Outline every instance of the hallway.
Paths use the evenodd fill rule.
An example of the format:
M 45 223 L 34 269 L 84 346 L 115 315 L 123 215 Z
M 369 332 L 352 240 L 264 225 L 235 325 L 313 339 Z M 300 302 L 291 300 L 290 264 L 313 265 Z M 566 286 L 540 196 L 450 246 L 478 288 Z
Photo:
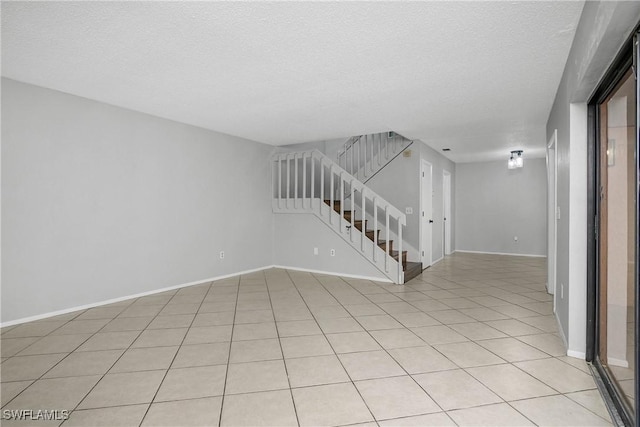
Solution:
M 70 418 L 50 425 L 299 425 L 304 426 L 327 425 L 610 425 L 610 419 L 585 362 L 567 356 L 552 311 L 551 297 L 545 292 L 546 259 L 537 258 L 454 253 L 404 286 L 276 269 L 149 296 L 2 329 L 2 409 L 69 410 Z M 3 426 L 30 424 L 3 419 Z

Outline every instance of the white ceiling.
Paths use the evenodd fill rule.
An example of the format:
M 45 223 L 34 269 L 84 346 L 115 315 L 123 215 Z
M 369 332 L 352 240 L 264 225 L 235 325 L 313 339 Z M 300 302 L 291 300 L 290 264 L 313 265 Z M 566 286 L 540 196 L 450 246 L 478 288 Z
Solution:
M 525 149 L 525 157 L 544 153 L 546 123 L 584 3 L 551 1 L 463 2 L 2 2 L 2 76 L 274 145 L 338 138 L 392 129 L 412 139 L 421 139 L 436 149 L 451 148 L 447 156 L 457 162 L 505 159 L 511 149 Z

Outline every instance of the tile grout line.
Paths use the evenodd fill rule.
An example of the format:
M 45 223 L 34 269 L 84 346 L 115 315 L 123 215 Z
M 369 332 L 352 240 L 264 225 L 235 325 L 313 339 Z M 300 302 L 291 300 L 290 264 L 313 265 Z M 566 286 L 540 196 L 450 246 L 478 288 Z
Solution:
M 354 315 L 354 319 L 365 331 L 381 348 L 406 374 L 431 400 L 441 411 L 439 412 L 447 413 L 440 405 L 413 377 L 393 356 L 371 333 L 372 332 L 362 325 Z M 343 280 L 347 285 L 366 298 L 367 297 L 345 280 Z M 376 303 L 373 303 L 390 316 L 395 319 L 394 317 Z M 442 356 L 457 366 L 457 364 L 450 360 L 444 355 Z M 346 310 L 340 301 L 336 299 L 342 308 Z M 414 334 L 412 330 L 411 333 L 424 342 L 420 337 Z M 324 288 L 324 284 L 319 280 L 318 281 Z M 428 343 L 424 343 L 428 346 L 431 347 Z M 404 329 L 410 330 L 408 329 L 403 325 Z M 386 379 L 391 377 L 382 377 Z M 437 349 L 433 348 L 436 352 Z M 378 377 L 373 379 L 379 379 Z M 361 381 L 367 381 L 366 379 Z
M 146 329 L 146 326 L 144 329 L 137 331 L 112 331 L 115 332 L 139 332 L 126 349 L 114 349 L 117 350 L 123 350 L 122 354 L 117 358 L 94 385 L 84 396 L 69 413 L 69 420 L 71 416 L 88 396 L 106 376 L 109 372 L 118 362 L 131 347 L 140 336 Z M 173 296 L 173 294 L 166 303 L 161 306 L 164 307 L 157 312 L 147 326 L 156 318 L 160 315 L 162 309 L 168 305 Z M 111 320 L 114 320 L 128 308 L 141 298 L 136 298 L 123 310 L 115 317 Z M 95 333 L 94 336 L 96 335 L 110 323 L 109 321 L 105 326 Z M 89 409 L 94 409 L 109 408 L 107 407 L 102 407 L 98 408 L 86 408 Z M 68 421 L 64 420 L 62 426 Z
M 509 404 L 509 401 L 507 401 L 500 396 L 498 395 L 494 392 L 485 384 L 472 375 L 471 373 L 467 372 L 467 368 L 462 367 L 453 361 L 451 360 L 445 355 L 441 353 L 445 358 L 455 365 L 459 367 L 457 368 L 463 371 L 469 375 L 485 387 L 495 395 L 502 400 L 503 403 L 505 403 Z M 503 358 L 492 352 L 488 349 L 485 349 L 490 352 L 494 355 L 502 360 L 507 363 L 502 363 L 486 365 L 479 365 L 480 367 L 485 366 L 495 366 L 508 364 L 513 366 L 517 369 L 520 369 L 512 363 L 505 360 Z M 529 374 L 528 372 L 520 370 L 533 378 L 537 381 L 539 381 L 543 384 L 549 387 L 557 393 L 556 395 L 564 395 L 552 387 L 536 378 Z M 414 379 L 412 375 L 407 372 L 407 373 L 416 383 L 419 387 L 425 391 L 425 393 L 431 397 L 433 401 L 437 404 L 437 403 L 426 390 Z M 379 307 L 384 311 L 391 317 L 395 319 L 395 317 L 390 313 L 384 309 L 385 308 Z M 387 351 L 390 357 L 404 369 L 394 357 Z M 431 347 L 436 351 L 440 352 L 438 349 L 425 342 L 425 344 L 426 344 Z M 543 359 L 537 359 L 540 360 L 546 360 L 555 357 L 551 356 Z M 470 340 L 469 342 L 475 343 L 476 340 L 471 339 L 467 337 L 466 338 Z M 345 282 L 354 289 L 359 292 L 358 290 L 354 288 L 346 281 Z M 484 322 L 476 321 L 478 323 L 482 323 Z M 411 330 L 409 328 L 405 327 L 405 329 Z M 381 347 L 386 350 L 388 350 L 383 347 L 381 344 Z M 417 309 L 424 313 L 421 309 Z M 372 336 L 372 337 L 375 341 L 375 337 Z M 339 300 L 337 301 L 342 305 Z M 444 413 L 448 412 L 443 410 Z M 527 399 L 521 399 L 524 400 L 529 400 Z M 482 405 L 476 405 L 479 406 L 484 406 Z M 375 303 L 373 303 L 377 305 L 379 304 Z M 528 419 L 526 416 L 524 417 Z M 358 321 L 357 319 L 354 320 Z M 520 413 L 519 411 L 516 412 Z M 380 344 L 379 341 L 378 344 Z M 478 345 L 477 342 L 476 345 Z M 448 325 L 443 325 L 446 326 Z M 442 371 L 437 371 L 440 372 Z
M 334 353 L 334 355 L 340 364 L 342 368 L 350 380 L 349 384 L 351 384 L 358 394 L 360 398 L 369 412 L 373 421 L 377 424 L 376 418 L 368 404 L 361 394 L 354 381 L 335 350 L 335 349 L 327 337 L 324 331 L 320 326 L 317 320 L 316 316 L 310 308 L 307 301 L 305 300 L 303 296 L 288 270 L 285 270 L 290 280 L 291 280 L 299 295 L 316 324 L 322 333 L 323 338 L 325 339 Z M 324 288 L 323 284 L 321 283 L 313 273 L 308 273 L 310 276 Z M 317 386 L 332 385 L 330 384 L 323 384 L 321 385 L 315 385 Z M 348 383 L 346 382 L 341 384 Z
M 177 346 L 177 349 L 162 378 L 143 416 L 140 421 L 139 426 L 142 425 L 150 410 L 166 378 L 175 360 L 181 349 L 183 344 L 186 339 L 197 316 L 198 312 L 202 306 L 207 295 L 213 286 L 213 282 L 210 282 L 208 288 L 199 304 L 194 316 L 189 325 L 186 332 L 181 341 L 180 345 Z M 178 295 L 180 290 L 177 290 L 165 306 L 169 305 L 173 299 Z M 147 330 L 146 327 L 143 332 Z M 147 327 L 152 323 L 150 322 Z M 201 284 L 195 286 L 201 286 Z
M 289 387 L 288 389 L 291 399 L 297 424 L 300 426 L 300 422 L 297 408 L 293 394 L 292 388 L 287 365 L 280 335 L 277 324 L 276 318 L 275 311 L 273 307 L 273 301 L 271 296 L 271 292 L 269 288 L 269 281 L 265 272 L 264 277 L 270 304 L 271 310 L 273 314 L 274 320 L 274 326 L 276 330 L 276 334 L 278 342 L 282 356 L 282 362 L 284 366 L 286 376 Z M 295 285 L 292 280 L 292 285 L 295 289 Z M 290 275 L 289 278 L 291 280 Z
M 36 383 L 37 381 L 49 379 L 50 378 L 44 378 L 45 375 L 52 370 L 66 359 L 79 348 L 85 343 L 96 335 L 102 330 L 103 326 L 95 332 L 89 337 L 75 348 L 73 351 L 66 353 L 68 354 L 50 368 L 43 372 L 39 378 L 33 380 L 29 380 L 33 382 L 15 396 L 2 407 L 4 408 L 8 405 L 14 400 Z M 90 309 L 86 309 L 76 315 L 59 327 L 53 330 L 46 335 L 40 338 L 51 336 L 51 334 L 66 325 L 73 321 Z M 101 378 L 94 385 L 77 404 L 76 408 L 93 389 L 97 384 L 103 378 L 106 373 L 101 376 Z M 126 351 L 126 348 L 117 360 L 113 363 L 109 369 L 113 366 Z M 69 411 L 69 416 L 75 409 L 75 408 Z M 47 353 L 50 354 L 64 354 L 62 353 Z M 72 377 L 57 377 L 60 378 L 74 378 Z M 38 340 L 32 344 L 34 344 L 41 340 Z M 131 302 L 129 305 L 134 304 Z M 91 374 L 86 376 L 92 376 Z M 124 308 L 121 312 L 125 310 Z M 13 356 L 14 358 L 17 354 Z M 50 379 L 55 379 L 54 377 Z M 21 351 L 25 350 L 26 348 L 22 350 Z M 99 374 L 94 375 L 98 376 Z
M 240 287 L 242 282 L 242 274 L 237 279 L 237 283 L 235 303 L 235 308 L 233 312 L 233 322 L 231 325 L 231 335 L 229 344 L 229 348 L 226 366 L 225 377 L 223 388 L 222 398 L 220 408 L 220 413 L 218 419 L 218 426 L 222 426 L 222 420 L 225 400 L 227 383 L 228 379 L 229 371 L 229 366 L 231 363 L 231 354 L 233 343 L 233 336 L 235 328 L 235 322 L 237 314 L 238 303 L 240 291 Z M 215 281 L 214 284 L 215 287 Z

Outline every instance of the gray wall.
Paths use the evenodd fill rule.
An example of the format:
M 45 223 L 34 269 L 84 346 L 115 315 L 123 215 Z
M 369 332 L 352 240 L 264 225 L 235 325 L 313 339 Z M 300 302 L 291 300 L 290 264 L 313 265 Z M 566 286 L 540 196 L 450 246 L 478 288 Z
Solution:
M 278 266 L 299 268 L 343 275 L 349 275 L 388 281 L 380 272 L 337 234 L 319 219 L 313 215 L 305 214 L 274 214 L 274 264 Z M 330 256 L 330 249 L 336 249 L 336 256 Z M 314 255 L 314 248 L 318 248 L 318 255 Z
M 455 220 L 455 213 L 457 209 L 456 198 L 456 175 L 457 165 L 424 143 L 420 144 L 420 152 L 421 158 L 432 164 L 433 168 L 432 174 L 433 178 L 432 184 L 433 192 L 433 198 L 432 205 L 434 222 L 432 231 L 433 235 L 432 256 L 434 262 L 444 256 L 444 223 L 443 190 L 443 171 L 449 172 L 451 176 L 451 214 L 452 218 L 449 218 L 451 231 L 451 252 L 455 247 L 455 240 L 457 233 L 457 223 Z M 420 172 L 420 165 L 418 165 L 418 180 Z M 418 212 L 420 211 L 420 207 L 418 207 Z
M 272 217 L 270 200 L 270 164 L 266 160 L 273 149 L 269 146 L 181 124 L 74 96 L 2 78 L 2 323 L 13 320 L 260 267 L 272 264 Z M 220 250 L 227 252 L 224 260 L 219 259 Z
M 443 202 L 443 170 L 450 172 L 452 177 L 452 213 L 456 211 L 455 194 L 455 177 L 456 165 L 421 141 L 417 139 L 407 150 L 411 150 L 411 154 L 408 158 L 402 154 L 395 158 L 389 165 L 368 181 L 367 185 L 404 213 L 407 207 L 412 208 L 414 214 L 407 214 L 407 223 L 403 236 L 410 246 L 408 256 L 410 261 L 419 262 L 420 236 L 420 213 L 421 209 L 420 190 L 420 176 L 421 160 L 425 160 L 432 164 L 433 214 L 432 253 L 432 261 L 437 262 L 443 255 L 443 237 L 444 233 Z M 452 226 L 452 243 L 456 232 L 457 222 L 453 221 Z
M 558 202 L 562 217 L 558 220 L 557 273 L 556 281 L 558 291 L 555 295 L 556 313 L 563 337 L 567 341 L 569 353 L 578 356 L 584 355 L 586 335 L 586 222 L 586 184 L 587 180 L 586 169 L 586 104 L 606 70 L 637 23 L 640 15 L 640 2 L 595 2 L 586 2 L 566 65 L 547 123 L 547 139 L 551 139 L 554 129 L 558 129 Z M 565 285 L 564 298 L 561 298 L 560 285 Z
M 504 161 L 469 163 L 460 163 L 456 165 L 456 250 L 532 255 L 546 255 L 546 159 L 525 159 L 523 168 L 508 170 L 506 156 Z

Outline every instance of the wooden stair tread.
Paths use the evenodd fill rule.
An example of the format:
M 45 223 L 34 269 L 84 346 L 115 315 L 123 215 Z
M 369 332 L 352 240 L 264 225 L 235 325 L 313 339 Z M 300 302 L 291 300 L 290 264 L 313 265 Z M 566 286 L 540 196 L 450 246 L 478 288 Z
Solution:
M 385 240 L 378 240 L 378 245 L 382 250 L 386 252 L 387 246 L 387 241 Z M 389 247 L 389 251 L 390 253 L 393 252 L 393 240 L 389 240 L 388 243 Z
M 363 220 L 354 220 L 354 227 L 360 231 L 362 231 L 363 227 Z M 364 227 L 366 230 L 366 220 L 364 220 Z M 350 215 L 348 220 L 349 221 L 350 219 Z
M 375 231 L 373 230 L 366 230 L 365 233 L 368 238 L 373 241 L 374 239 Z M 381 230 L 377 230 L 377 235 L 379 239 L 380 231 Z
M 396 250 L 392 251 L 391 252 L 391 256 L 393 256 L 397 257 L 398 255 L 398 251 L 394 251 Z M 402 255 L 406 257 L 407 251 L 402 251 Z

